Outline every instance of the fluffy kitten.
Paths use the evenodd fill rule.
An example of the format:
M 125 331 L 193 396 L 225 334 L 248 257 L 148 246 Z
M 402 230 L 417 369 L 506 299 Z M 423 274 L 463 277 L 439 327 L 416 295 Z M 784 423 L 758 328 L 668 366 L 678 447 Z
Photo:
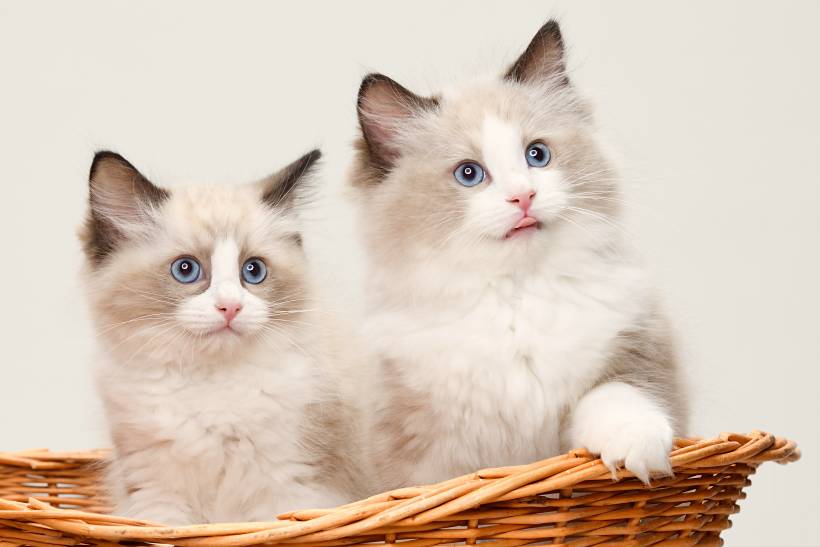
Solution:
M 160 188 L 151 183 L 120 155 L 104 151 L 95 156 L 90 175 L 90 211 L 81 236 L 87 256 L 87 282 L 101 353 L 97 377 L 114 446 L 110 480 L 118 514 L 171 524 L 229 521 L 272 520 L 277 513 L 291 509 L 330 506 L 343 502 L 352 487 L 346 462 L 354 442 L 345 430 L 351 419 L 333 391 L 332 344 L 311 308 L 294 198 L 296 188 L 321 155 L 316 149 L 262 182 L 245 186 Z
M 438 481 L 486 466 L 522 464 L 553 455 L 568 447 L 584 446 L 599 454 L 613 471 L 621 464 L 644 480 L 670 471 L 668 456 L 674 434 L 685 431 L 686 412 L 672 339 L 644 269 L 630 250 L 619 227 L 619 182 L 601 143 L 588 110 L 565 73 L 563 41 L 557 23 L 544 24 L 526 50 L 501 78 L 454 87 L 434 97 L 419 97 L 382 74 L 367 75 L 362 84 L 357 105 L 362 133 L 352 175 L 369 257 L 366 339 L 379 359 L 370 444 L 380 488 Z

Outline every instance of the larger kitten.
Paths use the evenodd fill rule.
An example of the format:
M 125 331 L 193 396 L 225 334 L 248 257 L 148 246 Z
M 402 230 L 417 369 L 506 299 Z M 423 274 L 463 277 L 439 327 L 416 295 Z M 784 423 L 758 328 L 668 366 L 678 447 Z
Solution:
M 315 150 L 260 183 L 242 186 L 161 188 L 153 185 L 121 156 L 103 151 L 95 156 L 90 175 L 90 211 L 82 235 L 87 258 L 87 284 L 101 352 L 97 377 L 114 446 L 110 480 L 118 514 L 171 524 L 225 521 L 270 520 L 284 510 L 340 504 L 352 490 L 347 457 L 356 449 L 346 429 L 351 420 L 334 392 L 333 346 L 319 316 L 312 311 L 294 196 L 321 153 Z
M 686 413 L 670 331 L 642 266 L 629 249 L 619 228 L 619 186 L 615 170 L 604 152 L 589 111 L 565 73 L 563 41 L 557 23 L 550 21 L 540 29 L 526 50 L 501 78 L 454 87 L 434 97 L 418 96 L 381 74 L 368 75 L 361 85 L 358 108 L 362 133 L 353 175 L 369 257 L 367 340 L 379 358 L 374 419 L 370 425 L 372 465 L 378 470 L 380 488 L 437 481 L 486 466 L 522 464 L 553 455 L 568 447 L 584 446 L 599 454 L 612 470 L 622 464 L 646 482 L 654 474 L 669 472 L 668 454 L 674 434 L 685 430 Z

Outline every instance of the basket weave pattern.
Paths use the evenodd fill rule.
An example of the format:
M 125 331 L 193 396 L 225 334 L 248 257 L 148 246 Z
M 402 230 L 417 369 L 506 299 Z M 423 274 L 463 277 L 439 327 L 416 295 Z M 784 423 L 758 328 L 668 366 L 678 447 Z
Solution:
M 370 543 L 422 547 L 454 543 L 486 543 L 498 547 L 538 544 L 579 546 L 660 546 L 721 545 L 720 533 L 732 525 L 728 517 L 739 510 L 736 502 L 745 497 L 742 489 L 750 484 L 749 477 L 763 461 L 791 462 L 801 456 L 794 443 L 760 431 L 746 435 L 726 434 L 711 440 L 677 439 L 671 457 L 675 477 L 656 480 L 649 488 L 625 471 L 615 483 L 603 463 L 582 449 L 528 465 L 487 469 L 433 485 L 395 490 L 334 509 L 299 511 L 285 514 L 273 522 L 217 524 L 171 527 L 108 515 L 105 497 L 100 487 L 100 472 L 106 451 L 55 454 L 45 450 L 0 454 L 0 547 L 18 546 L 119 545 L 240 546 L 278 544 L 325 547 Z

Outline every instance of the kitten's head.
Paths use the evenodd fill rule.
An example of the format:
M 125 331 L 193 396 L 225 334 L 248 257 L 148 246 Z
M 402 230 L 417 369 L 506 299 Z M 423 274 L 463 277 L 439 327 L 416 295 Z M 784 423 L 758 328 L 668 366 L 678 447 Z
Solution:
M 359 91 L 358 110 L 362 134 L 353 175 L 364 210 L 368 242 L 381 262 L 408 259 L 426 263 L 438 256 L 455 267 L 521 267 L 532 261 L 533 254 L 547 252 L 551 249 L 604 240 L 616 210 L 616 188 L 610 167 L 596 140 L 589 111 L 570 82 L 565 69 L 563 41 L 557 24 L 551 20 L 539 30 L 525 51 L 503 75 L 492 80 L 449 89 L 433 97 L 420 97 L 379 73 L 366 76 Z
M 249 348 L 263 340 L 286 342 L 296 338 L 299 317 L 307 296 L 305 264 L 295 211 L 297 188 L 321 154 L 316 149 L 270 177 L 250 185 L 164 189 L 154 185 L 123 157 L 107 151 L 96 154 L 90 173 L 90 208 L 81 236 L 86 251 L 92 310 L 99 332 L 109 347 L 130 359 L 204 359 L 224 357 Z

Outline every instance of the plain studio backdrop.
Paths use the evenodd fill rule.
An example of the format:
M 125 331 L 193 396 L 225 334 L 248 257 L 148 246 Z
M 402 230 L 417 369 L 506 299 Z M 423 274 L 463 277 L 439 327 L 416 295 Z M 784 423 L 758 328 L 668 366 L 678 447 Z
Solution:
M 520 52 L 547 17 L 559 17 L 568 46 L 571 76 L 596 105 L 599 122 L 623 156 L 629 211 L 627 225 L 652 265 L 678 325 L 691 381 L 694 412 L 692 433 L 709 436 L 725 431 L 767 430 L 799 441 L 804 459 L 787 467 L 764 465 L 725 538 L 729 545 L 818 545 L 818 310 L 818 238 L 818 125 L 818 2 L 497 2 L 414 2 L 173 2 L 0 2 L 0 257 L 2 368 L 0 372 L 0 451 L 40 447 L 78 450 L 108 445 L 89 373 L 94 344 L 78 275 L 82 257 L 75 233 L 85 211 L 88 169 L 94 150 L 111 148 L 122 153 L 158 184 L 243 182 L 264 176 L 318 144 L 326 151 L 319 201 L 309 216 L 308 246 L 331 294 L 339 305 L 358 305 L 358 250 L 350 207 L 343 201 L 344 179 L 355 129 L 355 97 L 361 77 L 370 70 L 383 71 L 417 92 L 432 92 L 445 82 L 479 73 L 497 73 Z

